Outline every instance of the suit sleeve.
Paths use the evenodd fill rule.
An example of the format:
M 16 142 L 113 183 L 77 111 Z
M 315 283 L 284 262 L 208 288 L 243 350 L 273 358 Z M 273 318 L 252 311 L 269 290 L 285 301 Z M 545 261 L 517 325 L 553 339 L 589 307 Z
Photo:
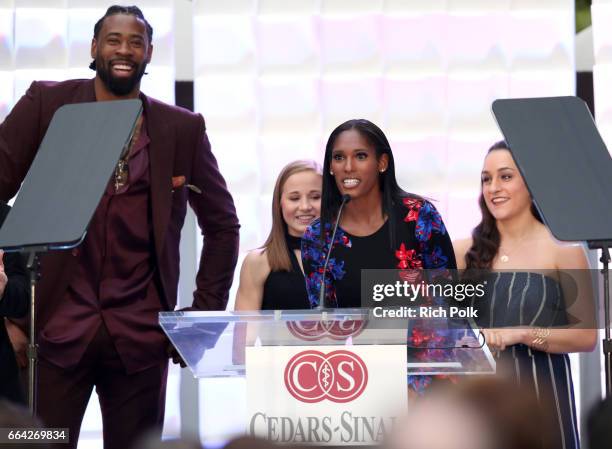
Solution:
M 6 286 L 3 294 L 0 298 L 0 317 L 17 318 L 22 318 L 28 313 L 30 287 L 26 267 L 22 255 L 15 253 L 5 253 L 3 258 L 4 262 L 5 272 L 8 278 L 8 282 Z M 9 207 L 0 202 L 0 228 L 4 221 Z
M 33 82 L 25 94 L 17 103 L 0 126 L 0 200 L 7 201 L 15 196 L 30 167 L 40 143 L 41 90 L 38 82 Z
M 226 183 L 219 170 L 216 159 L 212 153 L 203 118 L 199 115 L 198 140 L 192 164 L 191 183 L 200 189 L 201 193 L 189 191 L 189 202 L 196 215 L 203 237 L 203 248 L 196 280 L 193 307 L 200 310 L 222 310 L 226 307 L 237 261 L 239 245 L 239 223 L 232 197 L 227 188 Z

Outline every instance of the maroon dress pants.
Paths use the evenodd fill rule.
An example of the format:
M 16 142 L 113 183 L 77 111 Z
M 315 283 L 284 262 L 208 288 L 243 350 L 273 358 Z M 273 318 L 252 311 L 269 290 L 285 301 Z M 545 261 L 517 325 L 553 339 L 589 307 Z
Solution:
M 99 397 L 102 418 L 104 449 L 128 449 L 145 434 L 158 432 L 160 438 L 163 424 L 168 361 L 132 374 L 127 374 L 105 326 L 101 324 L 96 334 L 78 365 L 71 369 L 61 368 L 41 358 L 39 364 L 37 399 L 37 408 L 38 416 L 48 428 L 68 428 L 70 433 L 70 444 L 57 444 L 56 448 L 69 449 L 76 449 L 82 420 L 94 386 Z

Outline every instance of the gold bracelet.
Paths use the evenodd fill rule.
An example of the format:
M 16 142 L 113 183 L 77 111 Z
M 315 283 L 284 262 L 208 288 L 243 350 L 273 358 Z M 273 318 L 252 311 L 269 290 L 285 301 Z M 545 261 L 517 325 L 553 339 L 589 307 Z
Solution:
M 549 337 L 550 333 L 550 328 L 533 328 L 532 333 L 534 338 L 531 343 L 531 346 L 538 350 L 545 351 L 548 347 L 547 337 Z

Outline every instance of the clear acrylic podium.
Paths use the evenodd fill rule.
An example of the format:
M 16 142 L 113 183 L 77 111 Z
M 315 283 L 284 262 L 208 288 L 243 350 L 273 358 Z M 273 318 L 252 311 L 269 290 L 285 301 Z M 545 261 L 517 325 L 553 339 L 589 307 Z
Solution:
M 226 378 L 207 381 L 215 384 L 217 392 L 211 395 L 205 393 L 206 407 L 215 415 L 226 415 L 227 419 L 213 427 L 214 436 L 201 434 L 204 439 L 221 442 L 237 434 L 249 433 L 279 443 L 304 444 L 331 447 L 363 447 L 380 443 L 379 433 L 368 433 L 404 414 L 408 405 L 408 384 L 418 380 L 410 376 L 488 374 L 495 373 L 495 362 L 478 330 L 468 320 L 426 319 L 375 320 L 370 309 L 337 309 L 324 311 L 310 310 L 235 312 L 166 312 L 160 314 L 160 324 L 196 378 Z M 300 433 L 301 426 L 308 427 L 313 423 L 315 427 Z M 230 420 L 230 430 L 220 430 Z M 352 370 L 342 372 L 342 364 Z M 328 433 L 322 432 L 327 422 Z
M 373 319 L 370 309 L 335 309 L 326 311 L 314 310 L 265 311 L 240 312 L 228 311 L 184 311 L 160 313 L 160 325 L 195 377 L 200 378 L 227 377 L 245 377 L 244 353 L 247 346 L 305 346 L 406 345 L 408 353 L 407 375 L 450 375 L 495 374 L 495 361 L 476 327 L 468 320 L 426 319 L 385 320 Z

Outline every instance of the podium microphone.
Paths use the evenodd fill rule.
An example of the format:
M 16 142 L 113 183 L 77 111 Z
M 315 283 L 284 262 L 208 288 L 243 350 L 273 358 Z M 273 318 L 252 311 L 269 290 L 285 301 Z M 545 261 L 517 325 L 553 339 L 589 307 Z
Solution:
M 333 247 L 333 245 L 337 229 L 340 221 L 344 206 L 351 200 L 351 196 L 348 194 L 343 194 L 342 197 L 342 201 L 338 210 L 337 218 L 336 218 L 331 238 L 329 249 L 328 249 L 323 269 L 323 275 L 320 289 L 319 298 L 319 304 L 317 309 L 326 309 L 325 298 L 326 284 L 325 277 L 329 261 Z M 322 228 L 320 232 L 325 232 Z

